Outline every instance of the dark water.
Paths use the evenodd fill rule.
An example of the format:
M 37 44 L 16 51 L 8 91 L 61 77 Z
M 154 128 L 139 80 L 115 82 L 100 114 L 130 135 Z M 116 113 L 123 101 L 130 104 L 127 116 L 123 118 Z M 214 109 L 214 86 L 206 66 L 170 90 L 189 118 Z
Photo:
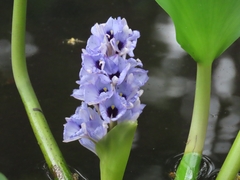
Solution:
M 141 35 L 134 55 L 141 59 L 145 68 L 149 70 L 150 80 L 144 88 L 145 91 L 141 101 L 147 105 L 139 120 L 138 136 L 131 154 L 124 179 L 129 180 L 146 180 L 167 179 L 169 171 L 165 163 L 168 158 L 183 152 L 190 123 L 193 103 L 196 67 L 194 62 L 175 42 L 173 25 L 166 13 L 153 1 L 147 0 L 106 0 L 102 1 L 96 0 L 83 1 L 79 0 L 30 0 L 28 4 L 27 29 L 27 62 L 32 83 L 51 129 L 68 164 L 82 172 L 88 179 L 93 180 L 99 179 L 98 159 L 94 154 L 80 146 L 78 142 L 68 143 L 62 143 L 62 134 L 65 117 L 72 115 L 80 102 L 70 97 L 73 89 L 79 87 L 75 83 L 78 78 L 81 61 L 80 57 L 81 49 L 85 47 L 86 43 L 78 43 L 74 45 L 67 44 L 66 40 L 73 37 L 86 42 L 90 34 L 90 29 L 96 22 L 103 23 L 111 16 L 116 17 L 120 16 L 126 18 L 130 28 L 140 31 Z M 10 64 L 10 50 L 12 1 L 6 0 L 0 0 L 1 4 L 0 9 L 0 130 L 0 170 L 10 179 L 47 179 L 41 169 L 44 160 L 30 126 L 20 98 L 12 79 Z M 240 54 L 240 41 L 236 41 L 219 59 L 214 62 L 213 71 L 212 97 L 208 131 L 204 153 L 215 164 L 215 168 L 220 168 L 223 161 L 240 126 L 240 88 L 239 84 Z

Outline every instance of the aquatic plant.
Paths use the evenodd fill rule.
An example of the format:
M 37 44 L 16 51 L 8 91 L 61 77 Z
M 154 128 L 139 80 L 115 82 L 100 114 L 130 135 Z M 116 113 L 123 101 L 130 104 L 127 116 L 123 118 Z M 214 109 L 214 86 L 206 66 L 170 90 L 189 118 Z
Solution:
M 137 124 L 137 119 L 145 106 L 144 104 L 141 104 L 139 98 L 143 92 L 140 88 L 148 81 L 147 71 L 142 69 L 143 63 L 138 59 L 133 59 L 134 54 L 133 51 L 136 46 L 137 40 L 140 36 L 139 31 L 133 31 L 129 28 L 125 19 L 119 17 L 115 19 L 111 17 L 105 23 L 99 24 L 95 24 L 91 29 L 92 34 L 88 40 L 86 48 L 82 50 L 82 67 L 79 74 L 80 78 L 77 82 L 80 88 L 74 90 L 72 96 L 82 101 L 81 106 L 77 108 L 75 114 L 65 120 L 68 122 L 64 125 L 64 131 L 63 135 L 64 142 L 68 142 L 78 140 L 82 145 L 96 154 L 100 159 L 101 179 L 122 179 L 123 175 L 131 148 L 132 141 Z
M 97 155 L 100 160 L 101 179 L 119 180 L 123 178 L 137 124 L 137 119 L 146 105 L 140 103 L 140 97 L 143 92 L 140 88 L 148 81 L 147 71 L 142 68 L 142 63 L 139 59 L 135 59 L 133 51 L 140 36 L 139 31 L 133 31 L 129 28 L 125 19 L 119 18 L 109 18 L 106 23 L 96 24 L 91 29 L 92 34 L 88 40 L 86 48 L 82 52 L 82 67 L 79 74 L 79 88 L 74 90 L 72 96 L 82 102 L 73 115 L 66 119 L 63 135 L 63 142 L 79 141 L 85 147 Z M 240 36 L 240 0 L 225 1 L 193 0 L 156 0 L 171 17 L 175 25 L 178 43 L 193 57 L 197 64 L 197 72 L 195 102 L 190 131 L 183 157 L 176 173 L 176 179 L 196 179 L 199 169 L 208 121 L 210 98 L 211 76 L 212 62 Z M 18 1 L 14 1 L 12 36 L 12 63 L 14 76 L 16 84 L 26 109 L 33 130 L 49 168 L 55 179 L 70 179 L 74 178 L 69 170 L 51 133 L 31 85 L 27 72 L 24 53 L 24 48 L 26 12 L 26 0 Z M 240 133 L 238 133 L 234 143 L 216 179 L 234 179 L 240 168 L 240 156 L 239 152 L 240 146 Z
M 203 0 L 199 1 L 197 0 L 156 0 L 159 5 L 170 15 L 174 23 L 176 31 L 176 37 L 178 42 L 181 46 L 197 63 L 197 72 L 195 98 L 191 126 L 183 157 L 176 173 L 176 179 L 184 180 L 196 179 L 199 170 L 202 154 L 208 121 L 210 99 L 212 62 L 232 44 L 240 35 L 240 10 L 239 12 L 240 5 L 240 0 L 234 0 L 227 1 L 221 0 L 215 1 Z M 233 166 L 226 168 L 222 168 L 223 173 L 219 174 L 219 179 L 233 179 L 240 168 L 239 160 L 234 165 L 236 168 L 229 170 Z M 226 169 L 228 169 L 228 176 L 221 176 L 226 173 Z M 234 153 L 235 158 L 239 157 L 239 154 Z M 236 146 L 233 148 L 240 148 Z
M 79 74 L 80 78 L 77 82 L 80 88 L 74 90 L 72 96 L 82 101 L 80 106 L 76 109 L 75 114 L 65 120 L 68 122 L 64 125 L 63 141 L 66 142 L 77 140 L 85 147 L 95 153 L 100 158 L 101 179 L 122 179 L 130 152 L 134 135 L 137 125 L 137 119 L 146 105 L 140 103 L 140 97 L 144 91 L 140 88 L 148 81 L 147 71 L 142 69 L 143 63 L 138 59 L 133 59 L 134 55 L 133 51 L 137 44 L 137 40 L 140 36 L 139 31 L 133 31 L 129 28 L 125 19 L 119 17 L 115 19 L 110 17 L 106 23 L 99 24 L 95 24 L 91 29 L 92 34 L 88 40 L 86 48 L 82 52 L 82 67 Z M 24 54 L 26 13 L 26 1 L 14 1 L 12 39 L 12 65 L 15 81 L 29 117 L 30 122 L 47 164 L 54 178 L 59 179 L 74 179 L 68 168 L 54 139 L 48 126 L 31 84 L 28 76 Z

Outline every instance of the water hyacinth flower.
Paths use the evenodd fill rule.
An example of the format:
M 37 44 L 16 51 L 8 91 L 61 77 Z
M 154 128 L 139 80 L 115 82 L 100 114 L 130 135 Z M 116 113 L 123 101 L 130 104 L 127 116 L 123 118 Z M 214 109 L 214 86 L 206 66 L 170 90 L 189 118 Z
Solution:
M 92 34 L 88 40 L 86 48 L 82 50 L 82 67 L 79 74 L 80 80 L 76 82 L 79 84 L 79 88 L 74 90 L 72 96 L 77 99 L 82 101 L 81 106 L 76 109 L 75 114 L 68 118 L 66 118 L 66 125 L 64 123 L 63 142 L 69 142 L 77 140 L 85 147 L 96 154 L 96 144 L 111 131 L 112 128 L 125 121 L 136 121 L 145 106 L 146 105 L 140 103 L 140 97 L 144 91 L 140 89 L 148 80 L 147 70 L 142 69 L 142 62 L 138 59 L 133 59 L 134 55 L 133 51 L 141 34 L 137 30 L 132 30 L 128 27 L 126 19 L 119 17 L 115 19 L 110 17 L 106 23 L 96 24 L 90 29 Z

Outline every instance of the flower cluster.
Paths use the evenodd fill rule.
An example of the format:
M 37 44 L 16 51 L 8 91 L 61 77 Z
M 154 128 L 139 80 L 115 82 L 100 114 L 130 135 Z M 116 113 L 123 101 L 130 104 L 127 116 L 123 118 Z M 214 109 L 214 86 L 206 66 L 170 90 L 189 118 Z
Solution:
M 90 29 L 92 34 L 88 40 L 86 48 L 82 50 L 82 67 L 79 74 L 80 80 L 76 82 L 79 84 L 79 89 L 75 89 L 72 95 L 73 97 L 82 101 L 81 106 L 77 108 L 75 114 L 68 118 L 66 118 L 67 123 L 64 126 L 64 142 L 68 142 L 78 140 L 85 147 L 95 153 L 95 143 L 105 136 L 112 127 L 123 121 L 137 120 L 145 105 L 140 103 L 140 99 L 139 98 L 143 92 L 140 88 L 148 81 L 147 71 L 142 68 L 142 62 L 138 59 L 133 59 L 134 55 L 133 51 L 136 46 L 137 40 L 140 36 L 139 31 L 132 31 L 128 26 L 126 20 L 119 17 L 116 20 L 110 17 L 106 23 L 96 24 Z

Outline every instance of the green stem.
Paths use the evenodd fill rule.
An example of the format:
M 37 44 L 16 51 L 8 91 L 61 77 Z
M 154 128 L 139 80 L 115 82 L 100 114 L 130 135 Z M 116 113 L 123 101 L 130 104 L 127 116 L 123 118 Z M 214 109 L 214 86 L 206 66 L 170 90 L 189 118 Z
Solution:
M 12 29 L 12 65 L 13 73 L 17 88 L 19 92 L 23 102 L 26 110 L 33 130 L 39 145 L 50 170 L 51 170 L 53 174 L 55 179 L 72 179 L 72 176 L 68 169 L 60 151 L 49 128 L 35 94 L 30 81 L 27 70 L 25 55 L 25 34 L 26 18 L 26 14 L 27 0 L 14 0 L 13 12 Z
M 191 125 L 185 149 L 184 155 L 181 161 L 177 171 L 175 179 L 180 180 L 196 179 L 200 164 L 202 155 L 202 150 L 203 150 L 206 133 L 208 123 L 209 111 L 210 101 L 211 79 L 211 68 L 212 68 L 211 64 L 207 64 L 197 63 L 197 73 L 196 84 L 195 97 L 194 106 Z
M 224 162 L 218 175 L 216 180 L 234 179 L 236 178 L 237 174 L 240 169 L 240 136 L 240 132 L 239 130 L 237 137 L 236 137 L 232 146 Z
M 196 86 L 195 95 L 194 106 L 191 125 L 190 130 L 188 137 L 187 143 L 185 149 L 185 153 L 190 153 L 195 152 L 201 154 L 203 149 L 206 133 L 208 123 L 209 111 L 210 102 L 211 80 L 211 64 L 203 64 L 197 63 L 197 71 Z

